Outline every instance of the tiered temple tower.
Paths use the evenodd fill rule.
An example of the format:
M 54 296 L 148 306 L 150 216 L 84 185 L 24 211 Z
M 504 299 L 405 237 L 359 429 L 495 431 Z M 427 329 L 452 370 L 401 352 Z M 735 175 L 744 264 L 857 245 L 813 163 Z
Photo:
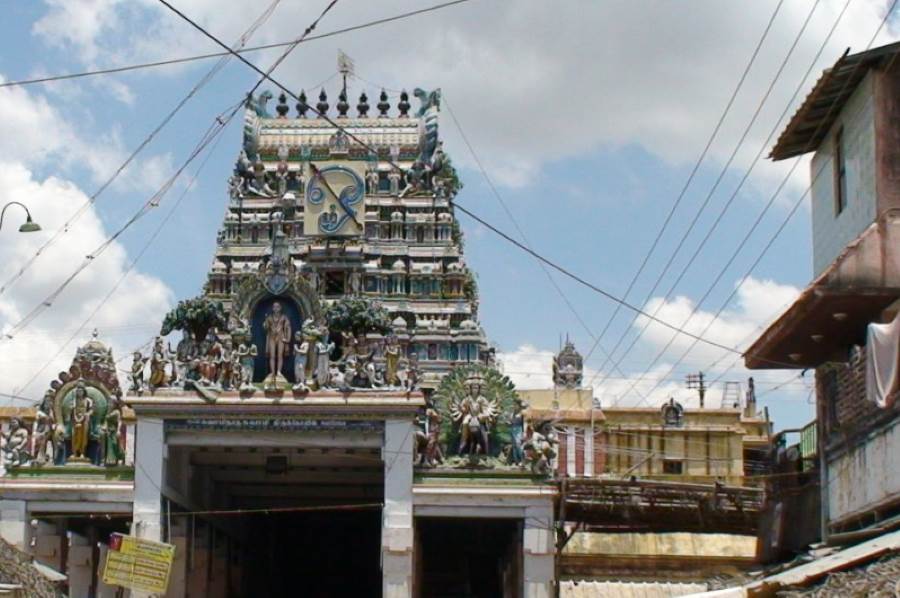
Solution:
M 247 99 L 243 148 L 229 186 L 229 199 L 206 289 L 207 296 L 223 302 L 229 312 L 242 282 L 282 255 L 287 267 L 304 278 L 325 303 L 349 296 L 365 296 L 384 306 L 391 314 L 393 329 L 407 358 L 418 363 L 421 388 L 435 387 L 443 374 L 459 363 L 493 361 L 477 318 L 478 302 L 475 279 L 465 264 L 461 234 L 451 202 L 460 185 L 437 136 L 440 93 L 415 91 L 423 106 L 412 115 L 408 94 L 404 91 L 394 107 L 383 90 L 375 107 L 370 106 L 365 92 L 360 95 L 354 115 L 343 90 L 332 112 L 324 88 L 313 109 L 303 93 L 293 110 L 282 93 L 272 116 L 266 108 L 271 92 Z M 429 155 L 434 173 L 425 185 L 416 178 L 416 162 Z M 380 354 L 384 344 L 380 335 L 369 335 L 368 341 Z M 328 114 L 346 133 L 322 117 Z

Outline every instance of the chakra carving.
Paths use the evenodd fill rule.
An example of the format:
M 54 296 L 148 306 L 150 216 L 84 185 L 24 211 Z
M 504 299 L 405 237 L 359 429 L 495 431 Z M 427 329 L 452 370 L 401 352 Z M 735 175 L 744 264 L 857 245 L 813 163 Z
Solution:
M 313 175 L 306 187 L 306 200 L 304 226 L 307 235 L 335 235 L 360 234 L 362 227 L 357 207 L 362 203 L 365 191 L 365 184 L 361 177 L 352 169 L 342 166 L 330 166 L 319 169 L 310 163 Z

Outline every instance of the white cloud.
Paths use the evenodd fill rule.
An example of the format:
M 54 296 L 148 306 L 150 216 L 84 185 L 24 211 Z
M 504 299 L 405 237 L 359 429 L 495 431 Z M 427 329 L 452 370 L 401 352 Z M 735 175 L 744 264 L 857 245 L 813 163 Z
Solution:
M 76 129 L 71 123 L 74 119 L 67 115 L 40 93 L 31 93 L 20 87 L 0 88 L 0 156 L 15 156 L 17 160 L 31 168 L 54 167 L 61 168 L 68 173 L 84 171 L 97 186 L 105 182 L 130 153 L 117 127 L 90 137 L 88 133 Z M 170 152 L 137 158 L 115 181 L 114 188 L 119 191 L 153 192 L 174 171 Z M 6 80 L 0 74 L 0 81 Z
M 660 404 L 682 388 L 678 381 L 662 379 L 668 366 L 661 364 L 645 375 L 639 377 L 640 372 L 622 375 L 618 373 L 609 377 L 599 375 L 597 370 L 589 366 L 585 367 L 584 384 L 594 389 L 594 396 L 607 406 L 614 404 L 622 406 L 633 405 L 655 406 Z M 532 345 L 526 343 L 513 351 L 497 353 L 501 371 L 513 381 L 518 389 L 544 389 L 552 387 L 552 360 L 555 353 L 549 350 L 539 349 Z
M 129 261 L 124 248 L 114 242 L 78 276 L 47 310 L 13 338 L 0 340 L 0 378 L 3 382 L 3 391 L 36 397 L 57 372 L 68 367 L 77 345 L 67 347 L 29 387 L 21 387 L 38 371 L 85 320 L 124 273 Z M 16 206 L 7 211 L 5 227 L 0 231 L 0 279 L 7 281 L 88 197 L 71 183 L 52 177 L 39 182 L 22 163 L 0 162 L 0 184 L 6 200 L 24 202 L 44 230 L 37 233 L 17 233 L 17 226 L 24 216 Z M 86 256 L 104 241 L 108 234 L 94 211 L 89 209 L 57 243 L 48 248 L 15 284 L 0 297 L 0 327 L 6 331 L 52 293 L 65 278 L 70 275 Z M 134 270 L 75 342 L 82 344 L 89 336 L 90 330 L 96 325 L 119 358 L 151 336 L 172 302 L 172 294 L 164 282 Z
M 734 309 L 725 312 L 713 322 L 714 313 L 699 310 L 693 319 L 684 324 L 694 308 L 694 303 L 686 297 L 677 297 L 667 303 L 656 297 L 647 304 L 646 310 L 652 313 L 659 307 L 657 318 L 681 326 L 687 331 L 729 346 L 745 347 L 772 320 L 796 299 L 800 289 L 772 281 L 748 278 L 738 291 Z M 584 384 L 594 387 L 594 396 L 601 399 L 602 404 L 656 406 L 673 396 L 689 406 L 698 406 L 697 392 L 687 388 L 684 381 L 684 368 L 672 367 L 693 342 L 692 337 L 677 335 L 663 358 L 648 371 L 631 361 L 623 361 L 621 371 L 599 374 L 590 364 L 585 367 Z M 691 351 L 684 365 L 699 365 L 709 381 L 715 381 L 708 394 L 707 406 L 719 406 L 725 382 L 740 381 L 744 392 L 747 377 L 754 376 L 760 391 L 768 390 L 795 376 L 796 372 L 745 370 L 740 356 L 699 342 Z M 555 352 L 526 344 L 514 350 L 498 354 L 502 369 L 520 389 L 552 388 L 552 359 Z M 655 355 L 673 338 L 673 330 L 652 321 L 637 348 Z M 780 387 L 780 394 L 794 400 L 803 399 L 808 389 L 801 381 L 793 381 Z M 641 316 L 635 323 L 636 331 L 642 330 L 647 319 Z
M 690 164 L 700 152 L 774 8 L 775 1 L 747 3 L 695 2 L 688 11 L 681 3 L 639 2 L 475 2 L 299 47 L 276 75 L 296 90 L 332 75 L 338 46 L 354 57 L 362 78 L 393 88 L 440 87 L 496 180 L 507 185 L 523 185 L 540 174 L 542 165 L 605 147 L 637 145 L 673 164 Z M 33 28 L 49 42 L 73 49 L 87 63 L 101 60 L 115 64 L 209 51 L 212 43 L 157 3 L 98 0 L 77 3 L 48 0 L 49 11 Z M 724 164 L 814 2 L 786 2 L 710 154 L 717 163 Z M 823 0 L 733 166 L 742 170 L 761 147 L 845 1 Z M 800 96 L 801 100 L 821 70 L 834 62 L 847 46 L 861 51 L 882 19 L 887 1 L 852 3 Z M 222 10 L 220 2 L 209 0 L 182 1 L 178 7 L 230 44 L 264 7 L 250 1 L 233 10 Z M 395 0 L 355 5 L 351 12 L 338 5 L 320 24 L 318 33 L 421 7 L 418 3 Z M 297 35 L 297 23 L 308 23 L 313 17 L 309 4 L 281 4 L 253 42 L 285 41 Z M 442 125 L 458 163 L 473 165 L 446 115 Z M 763 162 L 754 181 L 770 189 L 773 178 L 781 178 L 787 166 Z M 256 64 L 269 64 L 276 50 L 252 55 Z M 876 44 L 888 42 L 893 34 L 885 29 Z M 182 72 L 169 68 L 154 73 Z M 806 168 L 798 180 L 807 181 Z M 148 35 L 129 35 L 135 29 Z
M 759 329 L 776 317 L 799 295 L 800 289 L 790 285 L 783 285 L 771 280 L 764 280 L 748 277 L 742 284 L 738 282 L 733 308 L 724 310 L 716 319 L 714 312 L 696 308 L 695 302 L 686 296 L 677 296 L 667 302 L 660 297 L 652 298 L 643 309 L 661 320 L 681 328 L 692 334 L 706 338 L 730 347 L 743 347 L 752 342 Z M 644 316 L 639 316 L 635 322 L 635 328 L 640 331 L 646 327 L 643 337 L 653 346 L 660 349 L 672 341 L 669 354 L 677 356 L 696 343 L 694 338 L 677 333 L 657 322 L 650 321 Z M 724 355 L 722 350 L 703 342 L 697 342 L 691 353 L 695 358 L 714 360 Z

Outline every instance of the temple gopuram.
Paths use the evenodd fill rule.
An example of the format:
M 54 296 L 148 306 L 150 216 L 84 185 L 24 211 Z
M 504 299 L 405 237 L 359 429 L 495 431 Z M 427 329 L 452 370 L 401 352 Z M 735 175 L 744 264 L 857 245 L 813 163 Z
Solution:
M 99 334 L 78 350 L 70 369 L 56 376 L 39 406 L 3 412 L 3 475 L 0 479 L 0 536 L 62 576 L 69 596 L 122 596 L 120 588 L 104 583 L 103 566 L 116 533 L 174 545 L 165 596 L 462 596 L 545 597 L 554 593 L 554 486 L 550 483 L 559 444 L 552 426 L 529 426 L 525 406 L 511 382 L 496 369 L 493 352 L 479 323 L 475 275 L 467 268 L 452 202 L 461 186 L 439 135 L 440 91 L 415 90 L 416 109 L 405 91 L 394 106 L 383 91 L 373 107 L 364 92 L 352 108 L 344 86 L 332 109 L 326 91 L 292 105 L 268 92 L 247 98 L 242 142 L 231 178 L 212 264 L 202 295 L 178 302 L 148 345 L 117 362 Z

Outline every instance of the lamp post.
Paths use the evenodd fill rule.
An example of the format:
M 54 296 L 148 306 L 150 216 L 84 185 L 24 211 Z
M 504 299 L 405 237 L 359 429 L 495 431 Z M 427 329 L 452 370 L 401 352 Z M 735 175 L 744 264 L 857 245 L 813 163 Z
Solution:
M 20 202 L 16 201 L 11 201 L 6 204 L 0 212 L 0 229 L 2 229 L 3 218 L 8 207 L 12 205 L 16 205 L 20 206 L 25 210 L 27 218 L 26 222 L 19 227 L 19 232 L 25 233 L 32 232 L 36 232 L 41 230 L 40 225 L 33 221 L 30 212 L 26 206 Z

